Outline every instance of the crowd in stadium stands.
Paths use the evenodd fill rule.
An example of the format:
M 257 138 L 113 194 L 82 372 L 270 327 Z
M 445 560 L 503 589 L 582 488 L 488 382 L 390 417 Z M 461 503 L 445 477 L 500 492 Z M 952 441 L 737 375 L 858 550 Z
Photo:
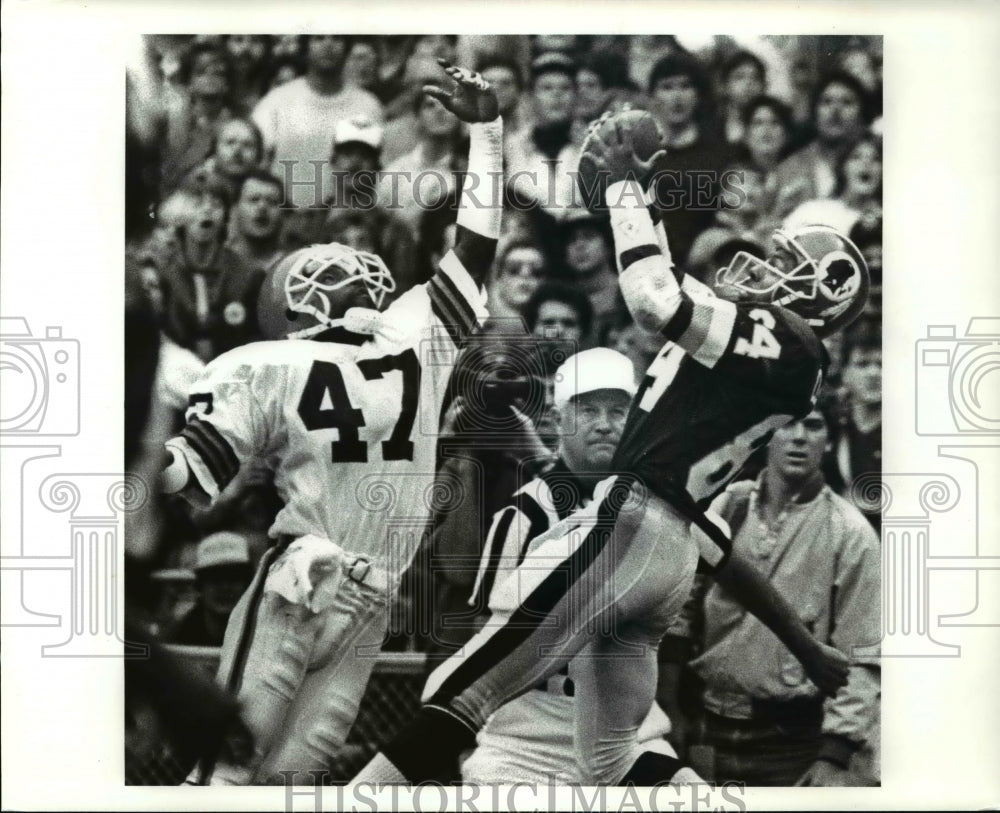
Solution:
M 460 397 L 442 417 L 441 470 L 465 478 L 456 449 L 466 448 L 484 467 L 479 539 L 450 539 L 448 512 L 434 518 L 425 550 L 413 566 L 386 648 L 447 653 L 469 635 L 427 628 L 407 617 L 423 601 L 438 609 L 464 607 L 476 572 L 435 573 L 434 552 L 444 550 L 477 559 L 494 511 L 509 502 L 527 460 L 558 443 L 551 414 L 551 377 L 559 364 L 575 351 L 604 345 L 627 355 L 640 381 L 661 343 L 632 323 L 618 289 L 613 242 L 607 218 L 584 207 L 573 175 L 588 124 L 605 112 L 631 107 L 650 110 L 665 136 L 666 155 L 656 193 L 675 263 L 708 285 L 740 250 L 764 257 L 773 228 L 824 222 L 851 236 L 869 262 L 874 287 L 867 311 L 844 335 L 827 340 L 830 362 L 822 470 L 828 486 L 849 501 L 854 480 L 881 467 L 881 313 L 882 177 L 880 39 L 875 37 L 710 37 L 694 41 L 672 36 L 473 36 L 211 35 L 146 37 L 145 63 L 129 68 L 127 101 L 126 254 L 144 289 L 160 332 L 159 366 L 152 385 L 153 415 L 169 424 L 146 432 L 155 439 L 180 427 L 190 387 L 206 364 L 225 351 L 262 338 L 256 322 L 256 297 L 270 267 L 301 245 L 335 241 L 382 256 L 396 279 L 396 296 L 426 279 L 454 240 L 456 202 L 467 152 L 464 125 L 420 89 L 441 79 L 438 57 L 479 70 L 495 89 L 504 119 L 505 176 L 494 191 L 504 197 L 503 234 L 487 290 L 492 319 L 468 353 L 507 354 L 515 367 L 528 335 L 534 336 L 532 371 L 544 394 L 521 438 L 508 436 L 508 448 L 476 448 L 476 427 L 464 425 Z M 268 543 L 266 530 L 281 504 L 265 464 L 246 466 L 211 508 L 196 512 L 168 501 L 160 503 L 154 557 L 132 573 L 130 595 L 165 641 L 218 647 L 227 617 Z M 695 664 L 704 682 L 725 643 L 708 637 Z M 767 464 L 764 453 L 743 479 L 756 480 Z M 864 515 L 877 532 L 878 514 Z

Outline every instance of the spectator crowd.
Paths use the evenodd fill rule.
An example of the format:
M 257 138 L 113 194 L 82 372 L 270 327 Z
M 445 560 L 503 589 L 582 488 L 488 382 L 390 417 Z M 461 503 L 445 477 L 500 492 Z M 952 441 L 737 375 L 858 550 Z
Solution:
M 842 335 L 826 340 L 830 368 L 822 408 L 762 450 L 725 507 L 738 544 L 752 545 L 792 601 L 802 601 L 817 631 L 871 630 L 871 582 L 877 584 L 879 517 L 851 506 L 851 483 L 881 469 L 882 94 L 878 37 L 823 37 L 523 36 L 206 35 L 145 37 L 145 61 L 127 72 L 126 269 L 142 290 L 161 338 L 155 378 L 129 387 L 148 387 L 153 403 L 140 454 L 154 455 L 157 442 L 180 427 L 192 385 L 208 362 L 230 349 L 264 338 L 256 318 L 256 299 L 270 268 L 300 246 L 333 241 L 382 256 L 396 280 L 395 297 L 427 279 L 454 240 L 457 191 L 462 188 L 467 135 L 462 124 L 421 88 L 442 78 L 437 59 L 477 69 L 495 90 L 504 120 L 504 177 L 482 192 L 504 196 L 503 232 L 487 289 L 490 318 L 455 373 L 455 396 L 441 420 L 441 469 L 475 479 L 471 460 L 491 476 L 478 483 L 480 514 L 435 516 L 396 611 L 385 648 L 446 654 L 470 635 L 438 624 L 448 611 L 468 615 L 468 601 L 493 516 L 527 480 L 558 464 L 559 434 L 552 379 L 560 365 L 577 351 L 608 347 L 628 357 L 640 382 L 662 342 L 633 324 L 619 292 L 608 218 L 585 207 L 574 173 L 589 122 L 609 111 L 644 108 L 659 122 L 666 152 L 654 193 L 677 265 L 708 286 L 739 251 L 765 258 L 772 230 L 822 222 L 850 236 L 868 260 L 874 288 L 866 312 Z M 835 781 L 791 753 L 809 739 L 841 771 L 864 759 L 854 778 L 876 776 L 877 680 L 862 666 L 848 696 L 826 707 L 805 696 L 784 655 L 762 656 L 748 672 L 732 673 L 733 647 L 759 647 L 762 631 L 739 617 L 723 593 L 698 584 L 679 644 L 664 656 L 664 674 L 684 673 L 663 697 L 680 745 L 714 743 L 714 779 L 789 784 L 805 772 L 817 785 Z M 163 500 L 152 528 L 152 553 L 126 572 L 132 611 L 163 641 L 219 647 L 227 618 L 269 542 L 266 531 L 281 505 L 265 460 L 245 467 L 210 508 L 198 511 Z M 464 398 L 463 374 L 507 397 L 525 419 L 503 448 L 477 442 L 485 430 Z M 797 729 L 780 716 L 789 710 L 752 707 L 740 699 L 754 680 L 777 698 L 784 690 L 806 724 Z M 799 567 L 830 581 L 842 598 L 833 608 L 796 582 Z M 434 565 L 448 554 L 472 563 L 461 572 Z M 749 765 L 755 752 L 774 756 L 765 767 Z M 788 448 L 799 443 L 806 462 L 788 460 Z

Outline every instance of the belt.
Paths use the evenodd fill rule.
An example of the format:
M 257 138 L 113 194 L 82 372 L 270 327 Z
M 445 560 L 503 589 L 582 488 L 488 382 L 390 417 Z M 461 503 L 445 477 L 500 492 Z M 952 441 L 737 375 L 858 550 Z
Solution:
M 341 554 L 339 558 L 342 570 L 347 577 L 382 593 L 388 593 L 394 582 L 386 570 L 373 564 L 367 556 L 353 553 L 341 549 L 337 546 Z M 277 551 L 274 558 L 284 553 L 293 542 L 299 537 L 283 534 L 279 537 L 274 547 Z
M 767 725 L 778 723 L 793 723 L 799 725 L 821 725 L 824 714 L 824 701 L 822 697 L 797 697 L 785 699 L 769 698 L 758 698 L 730 693 L 722 693 L 706 691 L 703 696 L 704 706 L 709 713 L 729 721 L 736 721 Z
M 344 571 L 349 578 L 381 592 L 386 593 L 390 590 L 391 583 L 388 573 L 382 568 L 373 565 L 367 557 L 358 555 L 353 557 L 348 556 L 344 563 Z

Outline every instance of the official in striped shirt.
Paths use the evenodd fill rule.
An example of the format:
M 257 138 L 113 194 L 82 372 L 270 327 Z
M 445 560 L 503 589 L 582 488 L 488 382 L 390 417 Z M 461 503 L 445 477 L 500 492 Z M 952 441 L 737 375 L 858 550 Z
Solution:
M 572 512 L 591 503 L 597 483 L 607 477 L 608 466 L 622 432 L 630 401 L 636 390 L 633 366 L 627 357 L 610 349 L 597 348 L 580 353 L 566 361 L 556 376 L 555 401 L 561 433 L 558 459 L 554 466 L 516 491 L 509 503 L 495 514 L 484 548 L 480 569 L 470 605 L 488 605 L 495 584 L 507 577 L 520 564 L 534 540 Z M 510 784 L 521 782 L 540 784 L 591 783 L 595 780 L 576 764 L 574 748 L 574 689 L 571 666 L 496 711 L 478 735 L 476 751 L 462 764 L 462 780 L 468 784 Z M 655 704 L 639 733 L 639 739 L 670 749 L 662 735 L 669 731 L 669 719 Z

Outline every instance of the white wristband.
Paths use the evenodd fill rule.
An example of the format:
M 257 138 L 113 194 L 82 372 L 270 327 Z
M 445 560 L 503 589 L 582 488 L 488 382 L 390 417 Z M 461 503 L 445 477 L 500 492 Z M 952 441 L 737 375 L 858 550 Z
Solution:
M 501 229 L 503 166 L 503 135 L 502 118 L 498 118 L 491 122 L 475 123 L 470 126 L 470 142 L 468 168 L 464 181 L 457 224 L 489 239 L 499 239 Z
M 659 245 L 650 216 L 646 208 L 645 194 L 638 181 L 628 180 L 614 183 L 609 186 L 606 194 L 616 250 L 620 258 L 623 253 L 642 245 Z
M 660 221 L 654 225 L 654 229 L 660 249 L 668 266 L 673 268 L 673 263 L 668 241 L 661 212 Z M 650 190 L 647 190 L 644 196 L 647 206 L 647 208 L 655 206 L 655 197 Z

